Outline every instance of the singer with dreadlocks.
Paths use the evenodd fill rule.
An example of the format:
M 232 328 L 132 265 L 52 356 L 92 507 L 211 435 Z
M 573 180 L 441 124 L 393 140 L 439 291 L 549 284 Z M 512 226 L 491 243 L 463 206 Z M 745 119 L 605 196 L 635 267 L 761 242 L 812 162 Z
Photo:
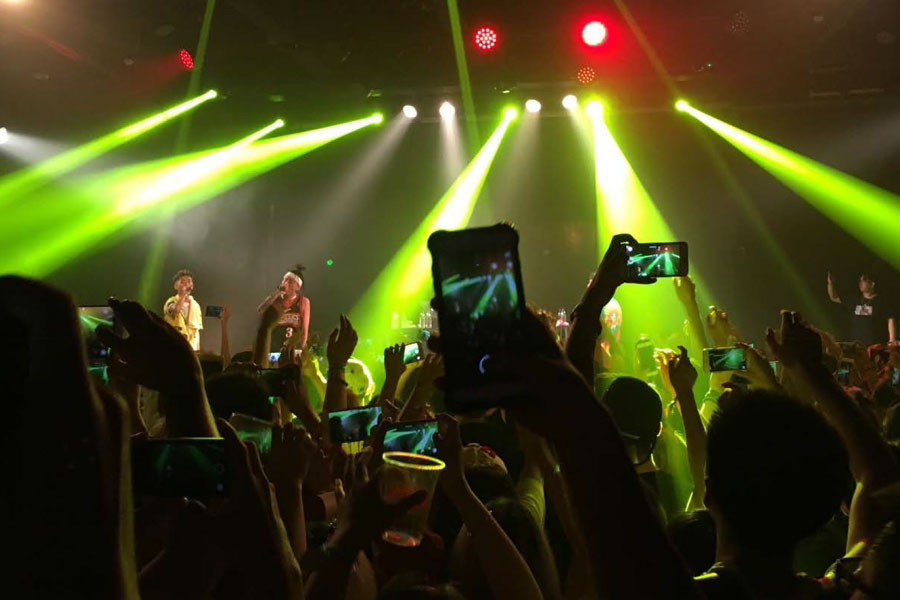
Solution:
M 279 286 L 258 306 L 258 312 L 263 313 L 269 306 L 273 306 L 279 313 L 278 325 L 272 334 L 272 348 L 283 352 L 304 349 L 307 343 L 310 314 L 310 303 L 308 298 L 300 294 L 303 284 L 302 274 L 304 270 L 303 266 L 299 264 L 285 273 Z

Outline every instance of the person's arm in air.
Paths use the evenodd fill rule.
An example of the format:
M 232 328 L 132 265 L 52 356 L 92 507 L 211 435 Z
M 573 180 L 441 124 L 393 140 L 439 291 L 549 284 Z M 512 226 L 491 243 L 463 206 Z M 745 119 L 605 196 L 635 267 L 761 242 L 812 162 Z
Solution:
M 345 315 L 340 315 L 340 327 L 334 330 L 329 336 L 326 351 L 329 364 L 325 394 L 323 405 L 323 412 L 328 413 L 347 408 L 347 383 L 344 376 L 344 370 L 356 346 L 358 339 L 357 333 L 353 328 L 349 320 Z
M 223 369 L 228 367 L 231 361 L 231 357 L 228 330 L 228 326 L 230 314 L 229 307 L 225 305 L 220 317 L 221 329 L 221 342 L 220 351 L 223 361 Z
M 295 428 L 290 422 L 282 427 L 272 427 L 272 443 L 265 467 L 265 471 L 274 485 L 277 503 L 288 537 L 292 549 L 297 560 L 301 560 L 307 549 L 307 536 L 302 497 L 303 484 L 318 448 L 304 429 Z
M 827 274 L 827 278 L 826 289 L 829 299 L 833 302 L 838 304 L 842 304 L 842 299 L 837 293 L 836 288 L 830 270 Z
M 686 312 L 692 346 L 691 351 L 694 357 L 701 356 L 703 349 L 709 347 L 706 333 L 700 313 L 696 298 L 696 287 L 689 275 L 684 277 L 678 277 L 673 279 L 676 295 Z
M 848 549 L 860 541 L 873 538 L 885 523 L 871 501 L 871 493 L 900 479 L 900 468 L 889 446 L 822 363 L 821 339 L 816 332 L 802 321 L 797 313 L 783 311 L 780 341 L 772 329 L 767 331 L 767 341 L 772 351 L 791 374 L 793 383 L 809 398 L 815 400 L 815 405 L 837 431 L 848 450 L 852 475 L 857 483 L 851 507 L 847 545 Z
M 897 344 L 896 331 L 896 321 L 894 317 L 888 317 L 888 338 L 889 344 Z
M 600 317 L 603 307 L 611 300 L 616 289 L 625 279 L 625 250 L 623 244 L 627 242 L 637 243 L 630 235 L 620 234 L 613 237 L 603 259 L 577 307 L 572 312 L 572 322 L 566 345 L 566 355 L 581 375 L 592 385 L 594 380 L 594 355 L 596 343 L 601 331 Z M 656 278 L 647 278 L 647 283 L 654 283 Z
M 268 306 L 263 310 L 259 323 L 253 348 L 253 363 L 263 368 L 269 368 L 269 350 L 271 343 L 271 335 L 273 330 L 277 324 L 279 315 L 276 309 L 272 306 Z
M 543 595 L 528 565 L 504 531 L 470 488 L 465 479 L 458 422 L 447 414 L 440 414 L 438 418 L 440 432 L 436 439 L 439 450 L 439 455 L 446 465 L 441 475 L 442 488 L 457 509 L 472 540 L 472 546 L 477 554 L 488 584 L 495 598 L 515 598 L 519 600 L 543 600 Z
M 310 313 L 311 308 L 309 299 L 305 296 L 301 296 L 300 301 L 302 304 L 300 329 L 297 348 L 301 350 L 305 349 L 307 345 L 309 332 L 309 326 L 311 314 Z
M 685 435 L 685 441 L 690 471 L 693 483 L 693 488 L 687 510 L 702 509 L 705 493 L 706 433 L 702 423 L 693 392 L 694 385 L 698 376 L 696 370 L 689 360 L 687 349 L 679 346 L 680 354 L 668 361 L 668 373 L 675 392 L 675 400 L 681 412 Z
M 406 372 L 407 368 L 403 361 L 403 344 L 398 344 L 385 348 L 384 355 L 385 379 L 378 397 L 380 401 L 392 401 L 395 399 L 401 377 Z
M 426 418 L 428 411 L 428 403 L 434 392 L 434 381 L 443 374 L 443 361 L 441 355 L 434 353 L 429 353 L 423 360 L 415 386 L 409 398 L 403 406 L 397 417 L 397 421 L 414 421 Z

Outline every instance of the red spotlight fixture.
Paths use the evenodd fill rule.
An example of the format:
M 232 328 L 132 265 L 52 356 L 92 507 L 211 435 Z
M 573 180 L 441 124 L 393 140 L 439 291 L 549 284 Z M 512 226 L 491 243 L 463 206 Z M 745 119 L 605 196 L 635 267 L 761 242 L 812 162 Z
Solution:
M 194 65 L 194 61 L 192 56 L 190 52 L 185 49 L 181 49 L 179 53 L 179 58 L 184 68 L 189 70 L 193 69 Z
M 588 46 L 592 47 L 596 47 L 602 44 L 607 39 L 607 28 L 603 23 L 597 20 L 593 20 L 584 25 L 581 34 L 583 42 Z
M 586 85 L 593 82 L 596 78 L 596 72 L 592 67 L 588 66 L 581 66 L 576 73 L 576 79 L 578 83 Z
M 498 41 L 498 36 L 497 32 L 494 28 L 487 26 L 482 26 L 475 30 L 473 37 L 473 40 L 476 48 L 485 52 L 494 50 L 496 48 Z

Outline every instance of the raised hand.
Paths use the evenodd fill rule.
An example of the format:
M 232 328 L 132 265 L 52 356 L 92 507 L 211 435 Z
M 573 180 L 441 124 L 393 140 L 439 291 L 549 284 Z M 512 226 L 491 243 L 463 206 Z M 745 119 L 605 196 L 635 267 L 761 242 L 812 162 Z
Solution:
M 304 430 L 289 422 L 283 426 L 272 427 L 272 444 L 266 463 L 266 472 L 271 478 L 277 489 L 280 484 L 292 486 L 302 485 L 317 454 L 317 446 L 308 433 Z
M 753 386 L 763 389 L 776 390 L 780 388 L 776 375 L 767 359 L 758 349 L 754 348 L 743 342 L 738 342 L 736 345 L 744 350 L 747 367 L 746 376 Z
M 673 278 L 673 283 L 677 299 L 684 305 L 691 306 L 696 306 L 696 288 L 694 283 L 690 276 L 683 277 L 677 277 Z
M 822 341 L 818 333 L 810 326 L 803 321 L 799 313 L 791 311 L 783 310 L 780 336 L 776 336 L 776 332 L 771 328 L 767 329 L 766 340 L 773 354 L 786 367 L 814 367 L 821 366 L 823 357 Z
M 329 369 L 346 365 L 356 347 L 358 340 L 358 335 L 346 315 L 340 315 L 340 327 L 334 330 L 329 336 L 326 353 L 329 363 Z
M 714 345 L 717 347 L 725 347 L 733 344 L 740 339 L 736 330 L 730 322 L 727 312 L 714 306 L 710 306 L 707 316 L 707 326 Z
M 403 362 L 403 344 L 396 344 L 398 345 L 388 346 L 384 351 L 385 379 L 385 383 L 382 389 L 382 399 L 389 401 L 394 398 L 400 379 L 407 369 L 407 365 Z
M 230 548 L 241 567 L 253 582 L 259 597 L 302 598 L 302 579 L 299 566 L 294 556 L 279 512 L 274 489 L 265 473 L 259 452 L 254 444 L 241 442 L 235 431 L 226 421 L 220 419 L 216 422 L 225 440 L 230 480 L 228 531 L 231 542 Z
M 458 421 L 450 415 L 444 413 L 437 415 L 438 427 L 438 433 L 435 437 L 435 444 L 437 448 L 439 458 L 444 461 L 446 467 L 441 473 L 440 480 L 441 486 L 451 499 L 457 498 L 469 488 L 465 478 L 462 454 L 463 450 Z
M 669 375 L 672 385 L 676 392 L 676 398 L 683 397 L 692 391 L 698 376 L 697 371 L 689 359 L 687 349 L 683 346 L 678 346 L 680 353 L 669 359 L 668 364 L 668 369 Z
M 193 350 L 187 340 L 175 329 L 154 313 L 148 311 L 138 303 L 110 298 L 109 305 L 113 310 L 117 319 L 125 328 L 129 334 L 127 338 L 120 337 L 109 328 L 101 327 L 97 329 L 97 337 L 111 348 L 115 357 L 109 366 L 120 374 L 144 386 L 165 394 L 180 395 L 197 392 L 198 385 L 202 390 L 202 372 Z

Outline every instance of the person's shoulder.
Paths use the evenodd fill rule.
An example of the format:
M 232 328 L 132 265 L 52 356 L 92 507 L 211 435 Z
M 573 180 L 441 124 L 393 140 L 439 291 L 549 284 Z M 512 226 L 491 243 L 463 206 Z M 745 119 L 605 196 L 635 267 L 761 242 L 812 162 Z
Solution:
M 178 297 L 177 295 L 174 295 L 170 297 L 165 301 L 164 306 L 167 306 L 177 301 Z

